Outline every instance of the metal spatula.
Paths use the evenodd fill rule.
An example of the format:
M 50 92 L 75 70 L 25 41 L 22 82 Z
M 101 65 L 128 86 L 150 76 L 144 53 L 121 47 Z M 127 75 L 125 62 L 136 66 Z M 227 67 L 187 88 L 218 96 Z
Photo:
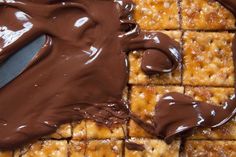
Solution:
M 7 60 L 0 64 L 0 89 L 9 83 L 22 73 L 29 64 L 32 59 L 37 53 L 43 45 L 45 40 L 45 36 L 41 36 L 17 52 L 15 53 L 7 59 Z

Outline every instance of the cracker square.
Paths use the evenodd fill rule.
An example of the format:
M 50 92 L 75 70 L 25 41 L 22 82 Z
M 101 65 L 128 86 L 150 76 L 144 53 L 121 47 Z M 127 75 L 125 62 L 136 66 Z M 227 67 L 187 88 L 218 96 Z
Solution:
M 202 101 L 214 104 L 215 105 L 220 105 L 226 100 L 230 98 L 234 93 L 234 88 L 223 88 L 205 87 L 186 87 L 185 92 L 186 95 L 192 96 L 195 100 Z M 213 128 L 196 129 L 191 137 L 188 138 L 193 139 L 210 139 L 231 140 L 236 139 L 236 117 L 232 119 L 232 120 L 220 127 L 212 129 Z
M 90 139 L 102 139 L 113 138 L 120 139 L 124 137 L 125 135 L 126 125 L 118 125 L 111 128 L 109 128 L 105 126 L 92 121 L 88 121 L 86 122 L 87 132 L 87 138 Z
M 63 140 L 58 141 L 52 140 L 46 140 L 42 141 L 37 141 L 37 142 L 24 147 L 21 149 L 16 151 L 14 155 L 14 157 L 49 157 L 47 156 L 54 157 L 67 157 L 68 153 L 68 148 L 67 141 Z
M 73 140 L 77 140 L 92 139 L 101 139 L 114 138 L 119 139 L 124 137 L 127 129 L 126 130 L 126 125 L 117 125 L 112 128 L 109 128 L 103 125 L 97 123 L 91 120 L 83 120 L 82 122 L 73 124 Z M 123 98 L 126 102 L 128 99 L 128 88 L 126 87 L 123 92 Z
M 232 157 L 236 156 L 236 141 L 204 141 L 206 140 L 198 141 L 194 141 L 190 140 L 185 143 L 185 147 L 184 149 L 183 156 L 196 157 L 204 157 L 202 156 L 211 157 Z
M 181 4 L 182 10 L 181 14 L 182 16 L 182 28 L 185 29 L 191 29 L 200 30 L 198 29 L 205 30 L 217 30 L 235 29 L 235 19 L 232 13 L 217 2 L 212 0 L 182 0 Z
M 100 125 L 90 120 L 84 120 L 80 122 L 75 122 L 71 125 L 73 126 L 72 133 L 73 131 L 72 139 L 75 140 L 95 139 L 99 139 L 116 138 L 123 138 L 126 131 L 126 125 L 119 125 L 115 126 L 112 128 L 111 129 L 105 126 Z M 123 98 L 126 102 L 128 99 L 128 87 L 126 87 L 123 92 Z
M 177 85 L 181 84 L 181 67 L 179 67 L 174 71 L 172 73 L 153 75 L 154 76 L 149 76 L 144 73 L 141 68 L 142 51 L 136 51 L 129 53 L 130 72 L 129 83 L 132 84 L 173 84 Z M 159 31 L 169 36 L 173 39 L 180 43 L 181 39 L 180 40 L 181 36 L 182 33 L 179 31 Z
M 56 132 L 48 136 L 42 138 L 45 139 L 64 139 L 69 138 L 73 135 L 71 133 L 72 131 L 71 124 L 63 124 L 65 125 L 61 125 L 56 131 Z
M 77 141 L 71 140 L 69 144 L 69 151 L 70 157 L 84 157 L 85 155 L 86 143 L 81 141 Z
M 235 140 L 236 138 L 236 120 L 235 116 L 232 120 L 222 126 L 219 127 L 214 129 L 210 128 L 198 129 L 194 130 L 194 133 L 187 139 L 202 140 Z
M 168 145 L 164 141 L 160 140 L 148 139 L 131 139 L 128 141 L 143 145 L 145 149 L 144 151 L 128 150 L 130 149 L 125 148 L 125 157 L 178 157 L 179 153 L 180 146 L 180 142 L 179 141 L 175 141 Z
M 72 124 L 73 128 L 72 139 L 75 140 L 82 140 L 87 139 L 87 135 L 86 122 L 84 119 L 83 121 L 75 123 Z
M 87 147 L 85 156 L 88 157 L 121 157 L 122 155 L 122 147 L 123 143 L 122 141 L 110 140 L 93 140 L 88 142 L 88 146 Z
M 0 151 L 0 157 L 12 157 L 13 156 L 13 152 L 9 151 Z
M 131 89 L 131 96 L 130 100 L 131 104 L 131 112 L 138 116 L 143 120 L 147 122 L 151 122 L 151 120 L 155 113 L 155 106 L 159 104 L 157 104 L 160 98 L 165 94 L 171 92 L 176 92 L 183 93 L 184 88 L 179 86 L 133 86 Z M 141 128 L 141 130 L 134 123 L 135 122 L 130 122 L 129 129 L 129 135 L 133 137 L 137 136 L 140 137 L 149 137 Z
M 179 9 L 176 0 L 133 0 L 136 4 L 135 14 L 134 15 L 137 22 L 141 27 L 142 29 L 147 30 L 171 29 L 175 29 L 179 28 L 179 17 L 178 13 Z
M 151 135 L 147 132 L 135 122 L 132 120 L 130 120 L 129 123 L 129 136 L 134 137 L 139 137 L 139 138 L 141 137 L 152 138 L 152 135 Z
M 184 35 L 183 40 L 184 38 L 184 65 L 183 82 L 185 85 L 200 86 L 198 85 L 211 86 L 233 86 L 234 82 L 234 70 L 232 54 L 233 55 L 231 48 L 234 35 L 233 33 L 221 32 L 195 32 L 187 31 Z
M 202 101 L 209 103 L 211 103 L 215 105 L 221 105 L 223 103 L 233 95 L 234 95 L 234 88 L 230 88 L 214 87 L 191 87 L 187 86 L 185 89 L 185 94 L 190 96 L 194 98 L 195 100 Z

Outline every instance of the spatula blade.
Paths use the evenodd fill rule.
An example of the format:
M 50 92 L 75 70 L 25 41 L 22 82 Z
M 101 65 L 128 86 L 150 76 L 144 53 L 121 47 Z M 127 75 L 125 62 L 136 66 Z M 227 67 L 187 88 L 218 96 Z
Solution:
M 45 41 L 45 36 L 41 36 L 27 45 L 17 52 L 15 53 L 7 59 L 7 60 L 0 64 L 0 88 L 4 87 L 22 73 L 29 64 L 30 62 L 40 49 L 43 45 Z

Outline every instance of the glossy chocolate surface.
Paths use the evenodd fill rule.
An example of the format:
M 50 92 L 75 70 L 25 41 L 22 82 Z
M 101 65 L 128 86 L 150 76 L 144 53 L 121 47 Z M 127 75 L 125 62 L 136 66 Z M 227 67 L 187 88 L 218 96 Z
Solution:
M 153 124 L 146 123 L 130 112 L 128 105 L 121 97 L 128 80 L 128 69 L 127 52 L 134 50 L 143 50 L 142 69 L 147 74 L 167 73 L 173 71 L 180 65 L 182 58 L 178 43 L 161 33 L 149 32 L 142 32 L 132 18 L 132 12 L 135 6 L 130 0 L 71 0 L 67 1 L 53 0 L 24 0 L 8 1 L 0 1 L 0 63 L 4 64 L 7 59 L 18 50 L 31 41 L 42 35 L 46 35 L 45 44 L 19 76 L 0 89 L 0 149 L 13 149 L 53 132 L 62 124 L 77 120 L 90 119 L 111 127 L 115 124 L 125 123 L 130 117 L 147 131 L 155 136 L 168 140 L 184 131 L 198 126 L 215 127 L 227 122 L 235 113 L 235 99 L 228 100 L 223 107 L 217 107 L 207 103 L 196 102 L 190 98 L 181 94 L 169 93 L 161 99 L 156 108 L 156 114 L 153 120 Z M 144 150 L 140 145 L 128 144 L 129 149 Z M 175 116 L 187 111 L 189 114 L 182 116 Z M 233 48 L 235 54 L 235 41 Z

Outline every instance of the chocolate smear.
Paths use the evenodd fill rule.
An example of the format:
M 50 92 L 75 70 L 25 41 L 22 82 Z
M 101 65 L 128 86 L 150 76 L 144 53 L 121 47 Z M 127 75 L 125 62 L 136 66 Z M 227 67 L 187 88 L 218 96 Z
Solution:
M 135 143 L 134 142 L 126 141 L 125 143 L 125 147 L 130 150 L 140 151 L 144 151 L 145 149 L 144 145 Z
M 128 73 L 128 69 L 127 52 L 133 50 L 143 50 L 150 49 L 157 51 L 156 55 L 160 55 L 160 51 L 169 57 L 175 68 L 181 57 L 178 48 L 178 44 L 167 36 L 160 33 L 149 33 L 141 32 L 137 24 L 133 22 L 131 14 L 134 8 L 134 4 L 128 0 L 117 0 L 113 1 L 101 0 L 80 0 L 60 1 L 19 0 L 15 1 L 0 1 L 0 12 L 1 16 L 0 21 L 0 62 L 4 63 L 4 61 L 22 47 L 34 39 L 44 34 L 47 36 L 44 46 L 33 59 L 27 68 L 16 78 L 11 82 L 0 89 L 0 118 L 4 123 L 0 127 L 0 149 L 12 149 L 51 133 L 55 131 L 61 124 L 77 120 L 90 119 L 108 126 L 123 123 L 129 118 L 129 111 L 127 103 L 122 100 L 122 93 L 127 83 Z
M 236 1 L 234 0 L 215 0 L 218 1 L 220 3 L 226 8 L 231 11 L 234 15 L 235 17 L 236 15 Z
M 214 104 L 209 104 L 204 102 L 194 101 L 191 97 L 178 93 L 168 93 L 161 98 L 157 105 L 155 109 L 155 115 L 154 119 L 155 133 L 157 136 L 169 141 L 175 136 L 190 130 L 197 127 L 209 127 L 214 128 L 224 124 L 235 115 L 236 111 L 235 97 L 234 96 L 229 100 L 220 106 L 212 105 Z
M 11 82 L 0 89 L 0 149 L 13 149 L 44 136 L 54 132 L 61 124 L 86 119 L 91 119 L 101 124 L 111 127 L 116 124 L 124 124 L 130 117 L 146 130 L 157 137 L 165 139 L 179 134 L 187 129 L 200 126 L 216 127 L 228 121 L 235 113 L 235 99 L 229 100 L 221 108 L 208 104 L 194 101 L 186 96 L 174 93 L 170 93 L 164 96 L 156 107 L 156 114 L 153 120 L 153 124 L 146 123 L 129 111 L 128 104 L 121 98 L 128 79 L 128 67 L 127 52 L 134 50 L 145 51 L 142 60 L 142 69 L 148 74 L 168 73 L 174 70 L 180 65 L 182 57 L 178 43 L 161 33 L 151 32 L 142 32 L 131 16 L 135 6 L 131 0 L 70 0 L 66 1 L 60 0 L 17 0 L 13 1 L 3 0 L 0 4 L 0 63 L 2 64 L 13 54 L 31 41 L 42 35 L 46 35 L 46 41 L 42 48 L 32 60 L 24 71 Z M 128 144 L 129 148 L 134 149 L 134 144 Z M 138 150 L 144 150 L 139 145 Z M 233 48 L 235 54 L 235 41 Z M 190 113 L 185 115 L 181 114 L 186 112 Z M 160 59 L 155 63 L 155 58 Z

